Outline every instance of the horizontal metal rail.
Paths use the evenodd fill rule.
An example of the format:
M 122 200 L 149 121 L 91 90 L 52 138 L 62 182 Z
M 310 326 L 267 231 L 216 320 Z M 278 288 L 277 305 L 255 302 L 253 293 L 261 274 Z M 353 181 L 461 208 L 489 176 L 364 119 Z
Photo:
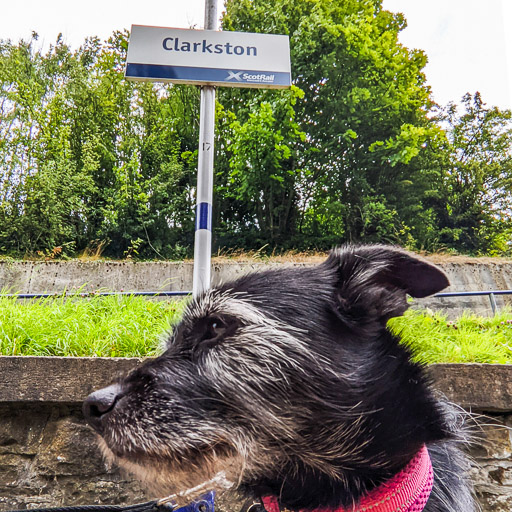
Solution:
M 184 296 L 191 295 L 192 291 L 155 291 L 133 292 L 98 292 L 93 291 L 89 292 L 74 293 L 72 292 L 48 293 L 0 293 L 0 297 L 14 297 L 24 299 L 59 297 L 80 297 L 84 298 L 96 296 L 148 296 L 152 297 L 163 296 Z
M 512 295 L 512 290 L 494 290 L 492 291 L 480 291 L 458 292 L 448 292 L 435 294 L 434 297 L 446 297 L 467 296 L 490 295 Z
M 447 292 L 435 294 L 434 297 L 439 298 L 451 298 L 455 297 L 476 296 L 481 296 L 488 295 L 493 313 L 493 314 L 497 314 L 498 308 L 496 301 L 496 295 L 512 295 L 512 290 L 488 290 L 486 291 L 479 291 L 457 292 Z
M 72 297 L 78 296 L 84 298 L 96 296 L 136 296 L 159 297 L 166 297 L 187 296 L 192 294 L 192 291 L 163 291 L 121 292 L 109 291 L 111 292 L 92 291 L 76 293 L 71 292 L 49 293 L 0 293 L 0 297 L 13 297 L 23 299 L 31 299 L 55 297 L 67 296 Z M 482 296 L 488 295 L 493 313 L 496 314 L 498 307 L 496 301 L 496 295 L 512 295 L 512 290 L 485 290 L 483 291 L 449 292 L 439 293 L 432 296 L 436 298 L 450 298 L 459 297 Z

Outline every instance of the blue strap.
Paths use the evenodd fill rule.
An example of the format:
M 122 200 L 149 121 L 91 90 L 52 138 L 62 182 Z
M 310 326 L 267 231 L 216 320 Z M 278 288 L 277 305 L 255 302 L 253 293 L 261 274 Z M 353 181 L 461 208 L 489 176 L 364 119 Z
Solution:
M 214 512 L 214 505 L 215 491 L 210 491 L 202 496 L 197 500 L 183 507 L 174 510 L 174 512 Z

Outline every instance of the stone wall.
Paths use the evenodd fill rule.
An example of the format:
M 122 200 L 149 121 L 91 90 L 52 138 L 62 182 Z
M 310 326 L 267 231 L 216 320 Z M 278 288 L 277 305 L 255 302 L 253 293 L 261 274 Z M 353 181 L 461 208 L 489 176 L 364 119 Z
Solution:
M 158 291 L 162 290 L 187 291 L 192 289 L 193 262 L 166 262 L 84 261 L 74 260 L 61 262 L 52 261 L 36 262 L 0 261 L 0 288 L 23 293 L 60 293 L 64 290 L 71 291 L 78 288 L 88 291 L 103 289 L 118 291 Z M 451 284 L 445 291 L 457 291 L 512 290 L 512 265 L 510 261 L 488 258 L 448 259 L 444 258 L 438 265 L 448 274 Z M 415 300 L 416 307 L 427 307 L 444 310 L 452 317 L 460 315 L 465 308 L 480 314 L 491 314 L 489 297 L 448 298 Z M 212 266 L 213 280 L 217 282 L 231 279 L 248 272 L 284 265 L 309 265 L 313 263 L 278 263 L 234 262 L 214 262 Z M 512 304 L 512 296 L 497 296 L 496 300 L 499 307 Z
M 113 378 L 140 363 L 138 359 L 40 358 L 33 357 L 0 357 L 0 511 L 13 509 L 85 504 L 132 504 L 156 497 L 145 494 L 138 483 L 104 463 L 97 448 L 94 434 L 84 423 L 81 413 L 81 401 L 90 392 L 109 383 Z M 512 446 L 509 428 L 512 424 L 512 366 L 473 365 L 432 365 L 429 370 L 437 388 L 450 399 L 480 415 L 481 431 L 476 437 L 472 452 L 475 462 L 472 470 L 479 500 L 483 511 L 503 512 L 512 510 Z M 242 503 L 239 497 L 233 496 L 217 504 L 219 512 L 239 512 Z

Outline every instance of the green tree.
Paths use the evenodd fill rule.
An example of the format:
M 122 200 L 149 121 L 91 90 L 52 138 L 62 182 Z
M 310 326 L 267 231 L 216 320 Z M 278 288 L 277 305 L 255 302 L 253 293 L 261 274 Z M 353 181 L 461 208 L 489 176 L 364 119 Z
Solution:
M 398 33 L 406 26 L 402 16 L 383 11 L 380 0 L 272 0 L 227 0 L 223 29 L 290 34 L 294 86 L 286 91 L 221 88 L 218 93 L 214 222 L 217 245 L 250 249 L 327 248 L 344 241 L 392 242 L 429 250 L 448 248 L 463 252 L 499 254 L 510 252 L 512 200 L 511 146 L 512 142 L 511 112 L 485 106 L 479 94 L 464 97 L 462 114 L 453 104 L 436 115 L 422 71 L 426 61 L 422 52 L 409 50 L 398 43 Z M 27 42 L 0 41 L 0 251 L 18 254 L 78 252 L 96 239 L 108 242 L 106 254 L 116 257 L 134 253 L 142 257 L 181 257 L 190 252 L 194 234 L 193 219 L 197 157 L 199 90 L 193 87 L 127 82 L 123 76 L 128 34 L 116 32 L 106 43 L 92 37 L 74 52 L 59 39 L 45 54 L 37 46 L 37 35 Z
M 224 130 L 222 143 L 222 149 L 225 154 L 221 158 L 217 176 L 225 185 L 216 187 L 222 199 L 218 201 L 220 211 L 218 217 L 227 228 L 224 237 L 231 231 L 238 235 L 244 224 L 258 227 L 257 244 L 269 243 L 273 246 L 282 246 L 288 235 L 296 230 L 297 212 L 297 185 L 302 172 L 297 159 L 297 143 L 304 141 L 304 133 L 299 130 L 293 107 L 298 99 L 304 94 L 294 86 L 291 90 L 269 97 L 267 101 L 260 101 L 261 97 L 257 94 L 251 103 L 247 104 L 248 115 L 241 115 L 241 120 L 233 113 L 218 109 L 219 123 Z M 235 219 L 231 218 L 234 212 L 230 205 L 238 210 Z
M 193 235 L 193 170 L 181 154 L 189 150 L 196 131 L 196 124 L 188 122 L 190 106 L 197 98 L 197 92 L 169 86 L 130 83 L 123 78 L 127 33 L 116 33 L 105 44 L 93 37 L 74 53 L 59 39 L 45 55 L 37 47 L 37 37 L 17 45 L 3 41 L 0 46 L 0 247 L 3 251 L 20 253 L 51 252 L 56 245 L 72 251 L 84 249 L 92 240 L 101 239 L 108 241 L 107 254 L 118 257 L 135 248 L 143 257 L 183 256 Z
M 295 184 L 296 204 L 295 230 L 287 231 L 290 238 L 300 233 L 303 238 L 325 239 L 329 244 L 333 240 L 411 242 L 412 225 L 432 219 L 425 214 L 424 201 L 441 177 L 425 167 L 424 153 L 428 152 L 431 141 L 437 137 L 439 130 L 427 115 L 432 106 L 422 70 L 427 59 L 422 52 L 409 50 L 398 43 L 398 34 L 406 26 L 403 16 L 382 10 L 381 0 L 352 0 L 341 2 L 326 0 L 227 0 L 223 29 L 288 34 L 290 38 L 292 70 L 295 85 L 305 93 L 294 107 L 299 130 L 305 133 L 304 141 L 297 146 L 296 160 L 305 180 L 297 180 Z M 247 108 L 249 91 L 242 100 L 229 101 L 232 97 L 221 97 L 222 104 L 239 118 Z M 277 93 L 256 93 L 264 102 Z
M 439 242 L 441 246 L 452 248 L 464 253 L 477 254 L 503 254 L 511 252 L 512 224 L 512 112 L 494 107 L 487 107 L 478 92 L 473 95 L 467 93 L 462 100 L 462 109 L 451 103 L 441 112 L 440 121 L 446 126 L 447 140 L 444 155 L 445 170 L 442 191 L 433 201 L 439 228 Z
M 62 85 L 67 74 L 74 64 L 68 47 L 59 39 L 46 56 L 33 49 L 37 39 L 35 34 L 31 41 L 14 46 L 8 42 L 0 44 L 0 245 L 4 250 L 16 250 L 21 252 L 50 249 L 58 245 L 67 245 L 72 248 L 83 226 L 83 198 L 95 188 L 90 178 L 79 170 L 73 158 L 70 138 L 71 126 L 63 120 L 63 113 L 70 108 Z

